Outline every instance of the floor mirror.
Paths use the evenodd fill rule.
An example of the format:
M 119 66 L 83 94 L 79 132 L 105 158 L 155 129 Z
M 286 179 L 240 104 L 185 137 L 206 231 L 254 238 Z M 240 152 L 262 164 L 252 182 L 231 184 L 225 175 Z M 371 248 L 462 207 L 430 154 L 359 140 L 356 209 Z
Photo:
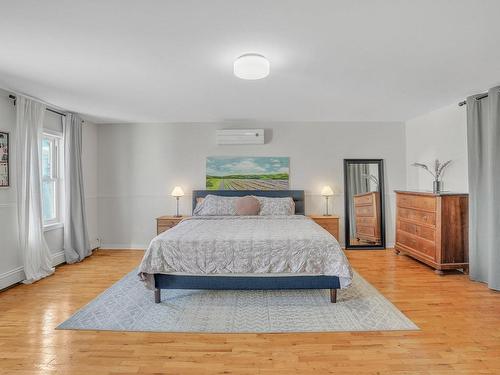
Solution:
M 384 184 L 383 159 L 344 159 L 345 222 L 345 240 L 347 249 L 385 249 L 385 226 L 384 203 Z

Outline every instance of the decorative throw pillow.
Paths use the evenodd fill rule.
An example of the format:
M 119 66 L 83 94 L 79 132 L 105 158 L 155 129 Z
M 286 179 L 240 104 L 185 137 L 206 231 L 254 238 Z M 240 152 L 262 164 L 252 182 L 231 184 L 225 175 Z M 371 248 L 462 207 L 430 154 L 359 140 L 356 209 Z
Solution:
M 264 216 L 269 216 L 273 215 L 277 216 L 282 215 L 295 215 L 295 204 L 292 198 L 290 197 L 277 198 L 263 197 L 256 196 L 255 198 L 260 201 L 260 211 L 259 215 Z
M 202 202 L 197 204 L 195 210 L 193 211 L 193 215 L 198 216 L 232 216 L 236 215 L 235 201 L 240 197 L 225 197 L 213 195 L 207 195 Z
M 242 216 L 254 215 L 258 215 L 260 210 L 260 204 L 259 200 L 252 196 L 245 196 L 237 199 L 235 203 L 236 213 L 237 215 Z

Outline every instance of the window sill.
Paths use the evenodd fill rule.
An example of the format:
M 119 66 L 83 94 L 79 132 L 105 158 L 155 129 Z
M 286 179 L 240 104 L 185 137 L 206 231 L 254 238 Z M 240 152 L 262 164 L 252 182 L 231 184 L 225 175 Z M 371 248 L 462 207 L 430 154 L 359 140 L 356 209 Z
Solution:
M 49 224 L 44 226 L 43 231 L 44 229 L 44 232 L 50 231 L 62 228 L 64 227 L 64 224 L 62 223 L 55 223 L 53 224 Z

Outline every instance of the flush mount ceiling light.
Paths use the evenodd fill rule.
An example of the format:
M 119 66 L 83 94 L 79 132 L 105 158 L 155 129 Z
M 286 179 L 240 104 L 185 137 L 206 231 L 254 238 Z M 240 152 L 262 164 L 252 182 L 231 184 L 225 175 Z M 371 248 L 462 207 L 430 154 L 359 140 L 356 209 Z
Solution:
M 268 60 L 263 56 L 258 54 L 250 53 L 249 54 L 245 54 L 237 58 L 234 63 L 234 75 L 239 78 L 249 80 L 255 80 L 264 78 L 269 75 L 270 69 L 270 64 Z

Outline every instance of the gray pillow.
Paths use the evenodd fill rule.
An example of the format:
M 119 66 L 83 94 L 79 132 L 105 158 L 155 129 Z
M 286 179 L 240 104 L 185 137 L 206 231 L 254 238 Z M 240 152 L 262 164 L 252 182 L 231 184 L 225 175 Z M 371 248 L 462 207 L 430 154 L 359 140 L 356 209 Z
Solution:
M 260 204 L 260 211 L 259 215 L 264 216 L 269 216 L 276 215 L 274 216 L 287 215 L 295 215 L 295 203 L 291 197 L 274 198 L 268 197 L 263 197 L 255 196 L 255 198 L 259 200 Z
M 237 215 L 235 206 L 236 200 L 240 197 L 225 197 L 213 195 L 207 195 L 203 201 L 197 203 L 195 210 L 193 212 L 193 216 L 232 216 Z

